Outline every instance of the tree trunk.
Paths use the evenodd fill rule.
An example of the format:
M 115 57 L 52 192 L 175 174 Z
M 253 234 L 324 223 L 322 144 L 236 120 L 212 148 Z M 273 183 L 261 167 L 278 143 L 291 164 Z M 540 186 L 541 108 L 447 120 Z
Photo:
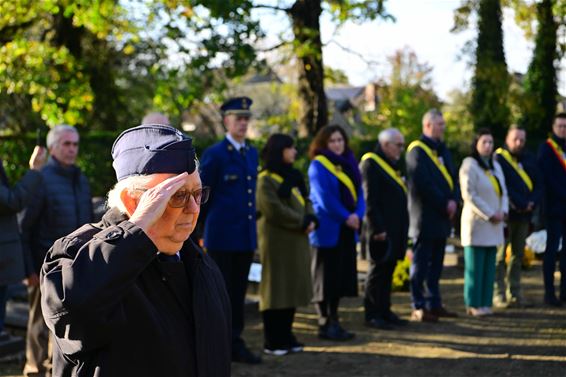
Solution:
M 298 61 L 299 74 L 298 79 L 299 98 L 301 102 L 299 124 L 299 135 L 304 136 L 309 135 L 313 136 L 318 130 L 327 124 L 328 118 L 328 107 L 324 90 L 324 72 L 322 54 L 322 45 L 320 35 L 320 23 L 319 19 L 322 12 L 321 0 L 296 0 L 289 13 L 291 17 L 293 30 L 295 38 L 294 48 Z

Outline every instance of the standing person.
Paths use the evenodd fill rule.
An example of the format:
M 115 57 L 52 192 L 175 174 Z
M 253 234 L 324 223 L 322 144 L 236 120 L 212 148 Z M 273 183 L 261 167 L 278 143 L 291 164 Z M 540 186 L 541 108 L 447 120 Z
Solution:
M 51 348 L 49 344 L 49 332 L 42 315 L 41 298 L 38 276 L 46 253 L 57 239 L 66 235 L 93 219 L 90 188 L 86 178 L 75 164 L 79 148 L 79 134 L 75 128 L 67 125 L 58 125 L 51 129 L 47 136 L 47 147 L 51 156 L 41 171 L 43 182 L 30 203 L 19 215 L 24 251 L 27 257 L 26 265 L 29 277 L 28 296 L 30 307 L 26 338 L 26 361 L 23 372 L 25 376 L 43 376 L 51 374 Z
M 504 220 L 508 211 L 508 201 L 504 175 L 500 165 L 492 156 L 494 145 L 493 137 L 490 130 L 480 129 L 475 137 L 472 146 L 472 155 L 463 160 L 459 173 L 463 202 L 464 202 L 461 219 L 461 242 L 464 247 L 465 266 L 464 287 L 464 298 L 468 314 L 475 316 L 480 316 L 492 314 L 493 289 L 495 274 L 495 262 L 497 246 L 504 244 Z
M 504 147 L 496 149 L 496 157 L 504 173 L 509 201 L 509 218 L 507 222 L 508 244 L 510 244 L 511 252 L 509 263 L 506 263 L 506 245 L 502 245 L 498 250 L 496 258 L 496 290 L 493 303 L 497 307 L 523 307 L 532 305 L 524 299 L 521 287 L 521 269 L 526 240 L 534 209 L 539 205 L 542 194 L 542 184 L 534 156 L 525 150 L 526 136 L 526 130 L 517 126 L 512 126 L 507 133 Z
M 404 137 L 396 128 L 390 128 L 379 133 L 377 146 L 374 153 L 367 153 L 362 157 L 361 168 L 366 209 L 362 229 L 362 234 L 370 263 L 366 281 L 364 303 L 366 324 L 371 327 L 386 330 L 392 329 L 396 325 L 406 325 L 407 321 L 400 318 L 391 310 L 391 293 L 393 272 L 398 261 L 404 258 L 407 246 L 409 219 L 407 207 L 407 188 L 398 167 L 398 163 L 404 148 Z
M 302 352 L 304 345 L 298 342 L 292 331 L 296 307 L 308 305 L 312 296 L 310 265 L 310 251 L 308 234 L 313 231 L 317 223 L 308 194 L 308 190 L 301 172 L 292 167 L 297 154 L 292 137 L 282 134 L 273 134 L 269 138 L 261 154 L 265 166 L 258 179 L 257 198 L 257 206 L 260 216 L 258 220 L 258 239 L 262 268 L 262 275 L 259 289 L 260 293 L 260 309 L 263 318 L 265 342 L 264 353 L 281 356 L 291 352 Z
M 230 308 L 222 277 L 216 265 L 198 246 L 188 239 L 197 221 L 201 203 L 206 202 L 209 191 L 201 183 L 196 167 L 196 158 L 191 139 L 172 127 L 161 125 L 144 125 L 124 131 L 116 140 L 112 148 L 113 165 L 118 181 L 108 195 L 108 210 L 100 223 L 88 224 L 56 241 L 46 257 L 41 274 L 42 303 L 46 321 L 55 338 L 53 373 L 57 376 L 119 376 L 176 377 L 211 376 L 228 377 L 230 373 Z
M 443 267 L 446 240 L 450 233 L 453 219 L 457 211 L 457 202 L 461 199 L 451 155 L 444 143 L 445 122 L 442 113 L 434 108 L 424 114 L 422 122 L 422 137 L 410 144 L 406 156 L 407 175 L 408 179 L 410 224 L 409 235 L 414 241 L 413 256 L 410 273 L 410 281 L 413 311 L 410 319 L 414 321 L 437 322 L 439 317 L 456 317 L 457 314 L 446 309 L 442 304 L 439 283 Z M 426 281 L 426 293 L 424 286 Z
M 19 229 L 17 221 L 17 213 L 23 209 L 29 202 L 38 189 L 41 183 L 41 177 L 39 170 L 44 166 L 46 158 L 46 149 L 36 145 L 28 163 L 30 168 L 16 185 L 10 187 L 6 173 L 0 159 L 0 230 L 0 235 L 0 340 L 6 340 L 9 336 L 4 329 L 8 285 L 21 282 L 25 275 L 24 261 Z
M 560 113 L 555 116 L 552 128 L 552 134 L 540 147 L 538 153 L 538 163 L 544 177 L 545 187 L 544 195 L 547 237 L 546 248 L 543 261 L 543 273 L 545 292 L 544 301 L 547 305 L 558 307 L 566 302 L 566 113 Z M 560 273 L 559 300 L 556 296 L 554 285 L 554 274 L 556 267 L 556 258 L 558 253 L 560 263 Z M 558 252 L 559 242 L 562 236 L 562 250 Z
M 216 261 L 224 278 L 232 307 L 232 361 L 253 364 L 261 363 L 261 358 L 250 351 L 242 338 L 244 327 L 244 307 L 249 271 L 257 244 L 255 196 L 258 167 L 258 154 L 256 149 L 248 144 L 245 139 L 251 115 L 250 107 L 253 102 L 247 96 L 228 99 L 221 107 L 224 125 L 227 131 L 225 139 L 206 149 L 202 157 L 200 171 L 203 184 L 212 188 L 210 202 L 204 208 L 205 213 L 204 228 L 204 245 L 211 257 Z
M 342 341 L 352 339 L 355 334 L 344 329 L 339 322 L 338 309 L 340 298 L 357 296 L 358 287 L 357 280 L 356 249 L 357 235 L 365 209 L 360 172 L 354 156 L 348 145 L 348 139 L 344 130 L 339 125 L 331 125 L 321 128 L 310 145 L 309 156 L 312 160 L 308 170 L 311 187 L 310 197 L 320 226 L 309 235 L 313 251 L 312 268 L 314 296 L 313 300 L 319 317 L 319 338 Z

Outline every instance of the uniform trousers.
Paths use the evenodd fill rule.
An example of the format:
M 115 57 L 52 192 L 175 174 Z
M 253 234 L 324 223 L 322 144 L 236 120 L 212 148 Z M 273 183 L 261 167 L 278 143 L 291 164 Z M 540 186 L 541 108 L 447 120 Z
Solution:
M 566 301 L 566 214 L 561 217 L 551 217 L 547 219 L 547 239 L 546 248 L 543 261 L 543 272 L 545 291 L 545 298 L 548 299 L 555 298 L 554 275 L 556 264 L 557 253 L 559 258 L 560 282 L 560 288 L 559 292 L 561 301 Z M 558 253 L 559 241 L 562 236 L 562 250 Z
M 434 309 L 442 307 L 439 285 L 439 281 L 442 273 L 446 242 L 446 238 L 432 238 L 418 237 L 414 246 L 413 253 L 413 257 L 410 270 L 410 284 L 413 309 Z M 426 281 L 426 291 L 424 285 Z
M 52 350 L 50 342 L 50 333 L 42 315 L 41 302 L 41 295 L 39 286 L 28 287 L 29 313 L 26 338 L 26 361 L 23 373 L 26 377 L 46 377 L 51 375 L 52 365 Z
M 496 295 L 504 299 L 515 299 L 520 301 L 522 299 L 521 284 L 521 272 L 523 255 L 530 222 L 528 221 L 509 221 L 507 225 L 508 237 L 508 243 L 511 247 L 511 253 L 509 263 L 506 262 L 506 252 L 507 244 L 498 247 L 496 258 Z
M 248 277 L 250 268 L 254 255 L 254 251 L 228 251 L 208 250 L 208 254 L 214 259 L 220 270 L 223 276 L 232 307 L 232 352 L 236 352 L 246 346 L 241 336 L 244 328 L 245 318 L 244 320 L 245 300 L 248 283 Z
M 495 274 L 495 268 L 496 246 L 489 247 L 465 246 L 464 249 L 465 267 L 464 278 L 464 299 L 466 307 L 474 308 L 491 307 L 493 299 L 493 290 Z

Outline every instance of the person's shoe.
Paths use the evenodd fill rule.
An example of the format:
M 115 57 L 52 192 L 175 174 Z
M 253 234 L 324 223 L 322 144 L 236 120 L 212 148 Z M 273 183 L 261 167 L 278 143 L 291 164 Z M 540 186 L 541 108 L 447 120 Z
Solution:
M 490 316 L 494 314 L 494 313 L 491 307 L 480 307 L 479 309 L 483 314 L 485 316 Z
M 247 348 L 247 347 L 243 346 L 236 350 L 233 350 L 232 355 L 232 361 L 234 362 L 238 362 L 250 364 L 258 364 L 262 362 L 261 357 L 254 354 Z
M 504 309 L 508 307 L 509 305 L 509 303 L 507 302 L 505 297 L 499 295 L 495 295 L 493 299 L 493 305 L 495 308 Z
M 290 349 L 282 348 L 273 348 L 266 346 L 265 345 L 263 352 L 268 355 L 277 356 L 282 356 L 287 355 L 290 351 Z
M 455 312 L 448 311 L 445 307 L 442 306 L 437 308 L 432 308 L 430 311 L 430 313 L 438 317 L 441 317 L 454 318 L 458 317 L 458 314 Z
M 336 341 L 346 341 L 354 338 L 355 334 L 349 332 L 344 329 L 336 322 L 331 322 L 326 325 L 319 327 L 319 331 L 318 336 L 323 339 L 331 340 Z
M 561 307 L 563 303 L 554 296 L 550 296 L 552 297 L 545 297 L 544 300 L 545 305 L 555 307 Z
M 389 323 L 395 326 L 404 326 L 408 325 L 409 321 L 405 319 L 400 318 L 399 316 L 394 313 L 390 311 L 385 317 L 385 320 Z
M 520 297 L 513 297 L 509 300 L 508 307 L 511 308 L 529 308 L 534 306 L 534 304 Z
M 290 353 L 299 353 L 304 351 L 305 344 L 298 342 L 296 338 L 293 335 L 288 349 Z
M 428 311 L 421 309 L 416 309 L 412 312 L 410 320 L 416 322 L 438 322 L 438 317 Z
M 393 325 L 386 321 L 385 319 L 376 317 L 377 318 L 372 318 L 366 321 L 365 325 L 372 328 L 383 330 L 392 330 L 394 329 Z
M 481 317 L 485 315 L 485 313 L 482 309 L 484 308 L 469 307 L 466 309 L 466 313 L 469 315 L 476 317 Z

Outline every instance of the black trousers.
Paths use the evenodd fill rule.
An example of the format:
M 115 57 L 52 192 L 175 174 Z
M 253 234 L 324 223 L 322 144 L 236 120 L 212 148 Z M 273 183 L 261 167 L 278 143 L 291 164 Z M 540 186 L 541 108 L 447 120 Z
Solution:
M 245 347 L 245 343 L 241 337 L 244 327 L 244 305 L 248 282 L 248 276 L 254 253 L 253 251 L 236 252 L 232 251 L 228 251 L 208 250 L 208 254 L 215 260 L 223 276 L 232 307 L 232 348 L 233 352 Z
M 292 332 L 292 325 L 294 320 L 295 308 L 286 308 L 284 309 L 271 309 L 262 311 L 262 315 L 264 327 L 264 331 L 265 347 L 272 349 L 287 349 L 296 341 Z
M 397 262 L 393 255 L 387 255 L 388 241 L 372 242 L 370 247 L 369 266 L 366 280 L 364 301 L 365 315 L 365 319 L 369 320 L 373 318 L 387 318 L 390 312 L 391 302 L 392 278 L 395 267 Z

